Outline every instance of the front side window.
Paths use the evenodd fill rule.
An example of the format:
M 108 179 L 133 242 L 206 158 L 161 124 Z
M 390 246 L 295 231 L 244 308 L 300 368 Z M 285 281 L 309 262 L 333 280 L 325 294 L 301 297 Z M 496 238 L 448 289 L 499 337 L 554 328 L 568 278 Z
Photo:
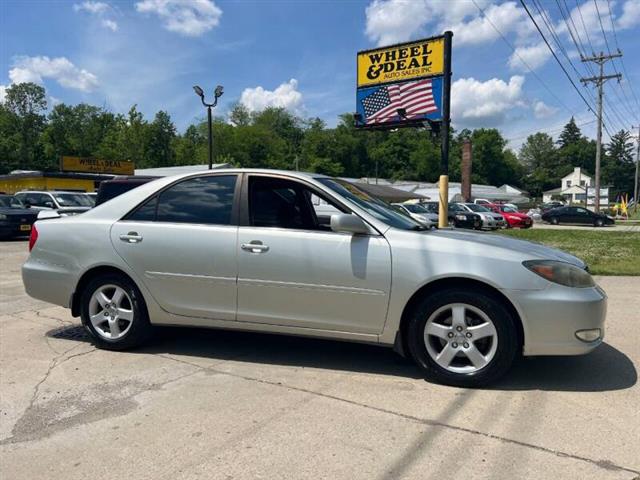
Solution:
M 179 223 L 230 225 L 231 221 L 233 202 L 237 177 L 236 175 L 220 175 L 191 178 L 171 186 L 148 200 L 130 214 L 125 220 L 140 221 L 151 221 Z

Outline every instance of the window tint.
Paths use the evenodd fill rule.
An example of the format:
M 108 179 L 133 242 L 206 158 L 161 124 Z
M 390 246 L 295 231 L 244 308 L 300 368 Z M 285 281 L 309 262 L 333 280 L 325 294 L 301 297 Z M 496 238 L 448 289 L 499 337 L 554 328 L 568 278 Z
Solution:
M 154 196 L 139 207 L 126 218 L 126 220 L 137 221 L 153 221 L 155 220 L 157 201 L 157 196 Z
M 161 193 L 158 198 L 156 221 L 163 222 L 210 224 L 227 225 L 231 223 L 231 215 L 237 175 L 227 175 L 225 176 L 204 176 L 183 181 L 169 188 Z M 151 216 L 152 206 L 145 204 L 141 216 Z

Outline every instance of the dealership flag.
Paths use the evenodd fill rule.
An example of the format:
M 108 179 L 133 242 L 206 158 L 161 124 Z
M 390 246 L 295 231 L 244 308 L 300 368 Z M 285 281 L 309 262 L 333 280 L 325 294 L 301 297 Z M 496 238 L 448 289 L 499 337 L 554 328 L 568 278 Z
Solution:
M 405 109 L 406 113 L 406 118 L 410 118 L 420 116 L 437 111 L 437 107 L 433 97 L 431 78 L 407 83 L 390 85 L 381 87 L 373 93 L 362 100 L 367 124 L 383 122 L 398 116 L 397 109 Z

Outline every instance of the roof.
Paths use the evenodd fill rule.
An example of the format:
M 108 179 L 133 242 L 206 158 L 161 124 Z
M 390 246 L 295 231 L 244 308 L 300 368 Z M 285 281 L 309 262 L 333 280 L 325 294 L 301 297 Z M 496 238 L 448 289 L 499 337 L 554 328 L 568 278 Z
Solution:
M 135 169 L 133 174 L 138 175 L 161 177 L 182 174 L 202 172 L 208 170 L 208 164 L 200 164 L 196 165 L 192 165 L 174 166 L 153 168 Z M 211 169 L 216 169 L 229 168 L 231 165 L 227 163 L 221 163 L 219 164 L 213 164 Z
M 563 190 L 561 189 L 563 188 L 560 187 L 556 188 L 542 192 L 545 194 L 548 194 L 559 193 Z
M 429 199 L 429 197 L 421 194 L 409 192 L 388 186 L 389 185 L 380 185 L 356 182 L 350 182 L 352 183 L 356 183 L 357 187 L 370 195 L 377 197 L 390 202 L 402 202 L 413 199 Z

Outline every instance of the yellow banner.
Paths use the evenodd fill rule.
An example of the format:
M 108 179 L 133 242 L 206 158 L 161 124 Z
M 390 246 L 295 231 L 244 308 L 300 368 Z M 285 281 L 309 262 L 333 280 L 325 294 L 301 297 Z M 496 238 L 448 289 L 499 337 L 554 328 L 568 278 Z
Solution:
M 63 156 L 61 160 L 61 170 L 71 172 L 98 173 L 124 175 L 134 175 L 134 163 L 127 161 L 118 161 L 98 159 L 90 157 L 81 157 Z
M 366 51 L 359 52 L 357 58 L 357 88 L 392 82 L 397 82 L 444 74 L 444 37 L 429 39 Z

